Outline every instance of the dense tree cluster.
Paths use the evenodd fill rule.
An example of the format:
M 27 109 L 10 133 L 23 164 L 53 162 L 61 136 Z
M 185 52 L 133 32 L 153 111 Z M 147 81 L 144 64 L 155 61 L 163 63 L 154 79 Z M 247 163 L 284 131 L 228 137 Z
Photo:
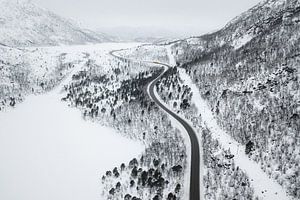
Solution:
M 177 112 L 185 111 L 190 108 L 191 108 L 191 102 L 192 94 L 191 90 L 188 86 L 183 84 L 181 78 L 180 80 L 179 73 L 177 67 L 176 67 L 168 69 L 168 70 L 161 79 L 161 80 L 157 82 L 157 86 L 156 84 L 158 94 L 160 95 L 163 100 L 164 101 L 169 104 L 172 109 Z
M 70 84 L 65 86 L 65 97 L 62 99 L 66 101 L 71 105 L 80 108 L 85 117 L 114 128 L 127 137 L 139 140 L 145 144 L 146 148 L 140 160 L 134 159 L 127 166 L 123 164 L 119 167 L 107 172 L 102 179 L 103 185 L 103 194 L 106 199 L 142 199 L 151 192 L 151 199 L 159 199 L 163 198 L 178 199 L 182 196 L 184 175 L 186 164 L 186 151 L 183 139 L 179 131 L 173 128 L 167 116 L 151 101 L 146 92 L 146 85 L 161 72 L 162 69 L 143 66 L 135 74 L 126 73 L 137 67 L 132 65 L 140 65 L 139 63 L 118 59 L 110 61 L 111 68 L 108 72 L 98 71 L 100 67 L 91 61 L 87 63 L 85 68 L 73 76 Z
M 66 96 L 62 100 L 70 102 L 74 106 L 83 109 L 84 117 L 97 118 L 101 113 L 104 114 L 109 113 L 109 115 L 116 119 L 116 111 L 121 104 L 139 103 L 142 107 L 144 112 L 152 109 L 154 104 L 146 102 L 147 95 L 145 92 L 145 87 L 151 78 L 152 80 L 152 75 L 155 77 L 159 70 L 142 71 L 134 76 L 121 77 L 120 68 L 118 67 L 112 69 L 110 75 L 100 73 L 99 75 L 92 69 L 99 67 L 90 62 L 88 62 L 85 69 L 73 75 L 71 84 L 65 86 Z M 132 119 L 128 118 L 128 122 L 130 123 Z
M 143 155 L 138 161 L 136 158 L 132 159 L 126 166 L 123 162 L 119 168 L 115 167 L 112 171 L 107 171 L 105 175 L 102 176 L 102 182 L 104 185 L 105 190 L 103 191 L 103 195 L 107 199 L 122 199 L 126 200 L 143 199 L 161 199 L 174 200 L 179 199 L 182 195 L 182 185 L 173 180 L 180 181 L 183 172 L 174 172 L 173 167 L 170 166 L 163 162 L 158 158 L 145 154 L 145 156 L 152 159 L 151 163 L 147 163 Z M 121 184 L 122 177 L 128 177 L 128 180 L 122 182 Z

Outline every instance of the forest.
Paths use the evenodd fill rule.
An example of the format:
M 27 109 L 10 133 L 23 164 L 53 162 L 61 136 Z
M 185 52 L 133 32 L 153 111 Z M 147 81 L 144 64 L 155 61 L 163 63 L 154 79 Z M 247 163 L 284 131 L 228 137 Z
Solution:
M 172 51 L 178 65 L 183 67 L 196 83 L 203 98 L 208 102 L 218 121 L 219 125 L 231 135 L 234 139 L 242 144 L 251 146 L 247 152 L 249 158 L 259 163 L 261 167 L 270 178 L 274 179 L 287 190 L 290 195 L 299 198 L 300 194 L 299 172 L 300 168 L 300 154 L 298 146 L 300 145 L 300 116 L 299 91 L 300 86 L 299 77 L 299 35 L 299 26 L 300 8 L 299 1 L 290 0 L 274 5 L 270 8 L 271 1 L 267 1 L 263 4 L 257 6 L 242 15 L 217 32 L 177 43 L 173 45 Z M 241 42 L 246 35 L 251 39 Z

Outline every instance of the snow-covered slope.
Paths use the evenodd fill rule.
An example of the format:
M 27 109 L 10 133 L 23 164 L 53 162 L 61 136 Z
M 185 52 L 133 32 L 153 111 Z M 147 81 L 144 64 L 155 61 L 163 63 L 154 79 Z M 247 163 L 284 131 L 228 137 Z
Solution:
M 111 40 L 107 35 L 91 32 L 91 31 L 82 29 L 74 23 L 55 14 L 47 10 L 40 8 L 34 4 L 27 0 L 0 0 L 0 43 L 9 46 L 30 46 L 47 45 L 70 44 L 79 44 L 99 42 L 109 41 Z
M 243 51 L 243 48 L 249 47 L 253 47 L 257 44 L 263 42 L 268 42 L 261 48 L 275 46 L 275 42 L 278 44 L 289 45 L 283 42 L 290 39 L 290 43 L 296 43 L 299 24 L 300 22 L 300 2 L 297 0 L 264 0 L 259 4 L 238 16 L 232 20 L 223 28 L 218 31 L 198 37 L 194 37 L 182 40 L 176 41 L 172 43 L 173 48 L 173 52 L 179 64 L 191 63 L 206 57 L 206 58 L 215 53 L 229 52 L 233 50 Z M 282 41 L 272 41 L 271 38 L 274 34 L 283 37 Z
M 240 144 L 246 146 L 247 156 L 259 164 L 262 170 L 272 179 L 276 181 L 286 190 L 288 194 L 296 199 L 300 198 L 300 185 L 299 172 L 300 160 L 299 153 L 300 107 L 299 103 L 300 91 L 299 73 L 300 69 L 300 0 L 266 0 L 234 19 L 222 29 L 214 33 L 175 42 L 171 45 L 171 54 L 174 55 L 176 64 L 184 67 L 197 86 L 202 98 L 206 100 L 217 121 L 218 125 L 228 134 Z

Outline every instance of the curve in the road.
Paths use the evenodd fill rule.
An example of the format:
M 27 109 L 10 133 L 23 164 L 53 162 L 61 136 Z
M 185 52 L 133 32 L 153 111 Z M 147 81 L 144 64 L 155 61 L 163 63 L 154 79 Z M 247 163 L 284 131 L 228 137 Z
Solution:
M 168 108 L 159 100 L 160 98 L 156 96 L 155 90 L 155 86 L 160 79 L 166 72 L 168 70 L 164 70 L 161 74 L 149 83 L 147 87 L 147 92 L 150 98 L 162 109 L 178 121 L 184 128 L 188 134 L 191 142 L 191 163 L 190 180 L 190 184 L 189 199 L 192 200 L 200 200 L 200 148 L 196 132 L 194 130 L 191 126 L 187 121 L 183 119 Z M 158 62 L 152 62 L 153 64 L 162 66 L 166 69 L 172 67 L 167 64 L 162 63 Z M 112 51 L 109 53 L 113 56 L 123 60 L 129 60 L 130 62 L 130 59 L 125 58 L 118 56 L 114 54 L 116 51 Z M 149 63 L 149 60 L 145 62 Z

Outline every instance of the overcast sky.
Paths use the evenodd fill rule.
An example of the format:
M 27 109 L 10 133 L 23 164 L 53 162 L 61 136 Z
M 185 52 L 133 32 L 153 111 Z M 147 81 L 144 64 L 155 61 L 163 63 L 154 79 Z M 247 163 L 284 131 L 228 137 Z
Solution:
M 51 10 L 62 16 L 67 17 L 80 22 L 93 29 L 100 27 L 131 26 L 139 27 L 146 26 L 152 26 L 168 28 L 172 30 L 179 29 L 185 29 L 189 27 L 200 32 L 207 32 L 215 30 L 225 25 L 229 20 L 250 8 L 262 0 L 32 0 L 37 4 L 43 7 Z

